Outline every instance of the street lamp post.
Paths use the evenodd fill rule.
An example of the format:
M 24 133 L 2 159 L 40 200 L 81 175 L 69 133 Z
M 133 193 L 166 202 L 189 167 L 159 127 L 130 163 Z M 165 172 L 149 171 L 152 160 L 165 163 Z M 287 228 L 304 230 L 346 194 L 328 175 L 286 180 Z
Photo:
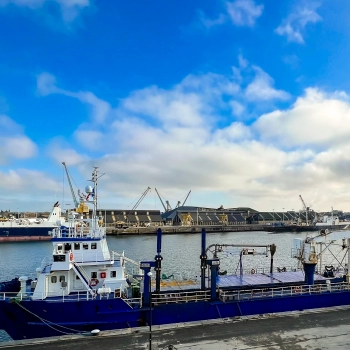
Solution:
M 147 274 L 149 278 L 149 350 L 152 350 L 152 301 L 151 288 L 151 284 L 152 272 L 148 272 Z

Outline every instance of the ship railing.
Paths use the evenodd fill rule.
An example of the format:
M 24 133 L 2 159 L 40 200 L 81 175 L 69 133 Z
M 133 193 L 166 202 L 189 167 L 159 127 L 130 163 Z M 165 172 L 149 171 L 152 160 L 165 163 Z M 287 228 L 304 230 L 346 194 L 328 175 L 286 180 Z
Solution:
M 210 292 L 208 291 L 190 291 L 186 292 L 184 291 L 182 292 L 171 292 L 159 294 L 152 294 L 152 303 L 153 305 L 173 303 L 179 303 L 194 302 L 206 300 L 210 300 Z
M 140 263 L 129 258 L 124 255 L 124 252 L 120 253 L 119 253 L 112 250 L 110 252 L 111 260 L 116 261 L 120 261 L 120 262 L 122 266 L 126 265 L 123 263 L 127 262 L 131 263 L 133 266 L 133 268 L 131 270 L 131 274 L 137 274 L 141 275 L 143 273 L 141 269 L 140 268 Z
M 242 270 L 243 274 L 243 275 L 248 274 L 264 274 L 269 275 L 270 273 L 270 267 L 258 267 L 260 266 L 256 267 L 245 268 Z M 286 272 L 295 272 L 302 269 L 295 266 L 287 266 L 281 265 L 273 268 L 273 273 Z M 323 273 L 330 264 L 324 263 L 322 263 L 322 267 L 319 267 L 319 265 L 317 265 L 315 273 L 318 274 L 323 274 Z M 346 274 L 347 272 L 347 268 L 342 266 L 335 266 L 334 264 L 333 269 L 334 273 L 341 273 Z M 239 270 L 235 270 L 233 274 L 239 275 Z M 224 270 L 223 268 L 220 270 Z
M 246 268 L 242 269 L 243 275 L 250 274 L 270 274 L 270 268 L 269 266 L 265 267 L 257 266 L 258 267 L 254 267 Z M 273 268 L 273 273 L 282 272 L 294 272 L 301 269 L 294 266 L 290 266 L 280 265 L 282 266 L 278 267 L 277 266 Z M 234 274 L 239 275 L 240 272 L 237 268 L 234 272 Z M 224 271 L 224 268 L 220 269 Z
M 100 299 L 123 299 L 126 303 L 132 307 L 141 306 L 141 298 L 126 298 L 122 295 L 118 295 L 113 292 L 105 294 L 98 294 L 96 293 L 94 297 L 87 290 L 75 292 L 65 296 L 64 290 L 60 296 L 55 292 L 49 292 L 38 294 L 38 292 L 0 292 L 0 300 L 8 300 L 10 299 L 19 301 L 24 300 L 32 299 L 39 300 L 43 300 L 55 302 L 83 301 L 86 301 Z
M 346 282 L 339 283 L 330 283 L 311 285 L 297 285 L 285 287 L 264 288 L 235 291 L 229 291 L 219 290 L 219 299 L 224 302 L 236 300 L 237 301 L 257 299 L 277 298 L 279 297 L 292 296 L 309 295 L 327 293 L 333 293 L 345 291 L 350 289 L 350 284 Z

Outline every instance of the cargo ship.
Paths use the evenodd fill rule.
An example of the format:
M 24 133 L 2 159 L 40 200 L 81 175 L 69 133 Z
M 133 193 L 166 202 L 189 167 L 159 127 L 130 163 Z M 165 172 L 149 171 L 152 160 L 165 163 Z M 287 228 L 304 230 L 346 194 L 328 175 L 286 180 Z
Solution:
M 51 240 L 50 232 L 54 229 L 64 224 L 65 220 L 61 215 L 61 208 L 59 202 L 56 202 L 47 220 L 45 219 L 37 219 L 33 221 L 26 218 L 14 219 L 9 219 L 5 221 L 0 221 L 0 242 L 27 241 Z
M 272 233 L 295 232 L 304 232 L 324 230 L 326 229 L 331 230 L 338 230 L 345 229 L 349 228 L 350 222 L 343 222 L 339 220 L 339 217 L 331 215 L 333 216 L 324 216 L 320 222 L 316 222 L 311 224 L 306 223 L 301 225 L 295 224 L 287 224 L 283 222 L 277 222 L 270 225 L 266 225 L 263 230 Z
M 154 259 L 138 262 L 127 258 L 124 253 L 109 251 L 104 227 L 97 215 L 97 187 L 98 172 L 96 167 L 91 177 L 95 187 L 87 186 L 85 192 L 95 194 L 90 202 L 94 206 L 91 219 L 74 212 L 64 227 L 53 228 L 51 235 L 53 250 L 52 256 L 44 259 L 36 271 L 36 278 L 32 279 L 24 276 L 0 283 L 0 329 L 4 329 L 13 339 L 39 338 L 67 334 L 96 334 L 100 330 L 106 330 L 206 320 L 337 306 L 350 304 L 350 288 L 347 265 L 327 266 L 323 272 L 322 254 L 332 241 L 341 240 L 343 249 L 350 262 L 350 231 L 322 231 L 315 236 L 304 239 L 294 239 L 292 254 L 297 260 L 299 267 L 291 271 L 275 269 L 272 262 L 277 249 L 275 245 L 225 244 L 219 243 L 206 246 L 206 232 L 202 229 L 201 244 L 198 250 L 198 268 L 201 272 L 199 278 L 176 280 L 162 273 L 162 231 L 158 228 L 156 254 Z M 240 250 L 239 274 L 231 274 L 220 270 L 220 252 L 233 247 Z M 269 270 L 254 270 L 244 273 L 243 262 L 245 256 L 260 253 L 270 257 Z

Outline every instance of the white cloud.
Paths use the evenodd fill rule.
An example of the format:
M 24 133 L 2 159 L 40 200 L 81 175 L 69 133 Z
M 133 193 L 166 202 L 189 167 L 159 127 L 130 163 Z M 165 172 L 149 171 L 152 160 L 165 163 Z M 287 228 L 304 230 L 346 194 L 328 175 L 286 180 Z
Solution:
M 56 138 L 56 139 L 52 140 L 47 150 L 47 156 L 52 159 L 54 159 L 59 165 L 63 161 L 70 165 L 75 166 L 87 161 L 89 157 L 83 155 L 73 148 L 64 140 Z
M 73 21 L 80 14 L 81 10 L 89 6 L 90 6 L 90 0 L 0 0 L 0 6 L 6 6 L 12 4 L 21 7 L 27 7 L 31 9 L 38 9 L 43 7 L 49 3 L 53 3 L 57 4 L 60 8 L 62 16 L 63 21 L 68 23 Z
M 226 22 L 227 20 L 226 16 L 223 14 L 219 14 L 219 16 L 215 19 L 211 19 L 206 16 L 202 11 L 199 11 L 199 20 L 202 25 L 208 29 L 218 25 L 220 25 Z
M 256 5 L 253 0 L 237 0 L 235 1 L 226 3 L 228 13 L 233 23 L 238 26 L 250 26 L 250 27 L 254 26 L 256 19 L 262 15 L 263 10 L 264 6 L 262 5 Z
M 273 88 L 274 81 L 268 74 L 258 67 L 254 66 L 254 69 L 256 73 L 254 80 L 246 87 L 245 94 L 247 99 L 253 101 L 261 100 L 265 101 L 270 100 L 286 100 L 290 98 L 290 94 L 282 90 L 278 90 Z
M 80 129 L 75 132 L 75 136 L 80 144 L 84 147 L 89 150 L 95 150 L 99 148 L 99 147 L 103 148 L 104 144 L 103 140 L 105 136 L 104 135 L 104 134 L 98 131 L 92 130 L 80 130 Z
M 202 11 L 198 11 L 198 17 L 196 22 L 209 29 L 216 26 L 225 24 L 226 22 L 231 20 L 232 23 L 237 26 L 244 26 L 253 27 L 257 18 L 261 16 L 265 5 L 256 5 L 255 0 L 234 0 L 236 1 L 226 2 L 225 7 L 225 13 L 220 13 L 216 18 L 212 19 L 206 16 Z
M 276 28 L 275 32 L 281 36 L 285 35 L 290 42 L 304 43 L 304 39 L 302 33 L 308 23 L 316 23 L 322 20 L 321 16 L 315 11 L 319 7 L 319 3 L 309 3 L 303 7 L 301 6 L 299 7 L 285 19 L 282 21 L 281 25 Z
M 229 102 L 230 106 L 231 106 L 233 115 L 239 116 L 242 115 L 245 110 L 245 107 L 240 103 L 236 101 L 233 100 Z
M 52 174 L 46 174 L 43 172 L 24 169 L 15 169 L 17 170 L 0 171 L 0 182 L 1 190 L 0 194 L 1 208 L 3 209 L 10 209 L 13 211 L 19 210 L 20 211 L 49 211 L 55 202 L 62 199 L 62 182 L 54 180 Z
M 256 103 L 260 106 L 268 101 L 284 100 L 290 97 L 288 93 L 274 88 L 273 79 L 259 67 L 252 66 L 242 56 L 237 69 L 241 77 L 240 83 L 234 78 L 211 73 L 188 76 L 179 83 L 167 89 L 154 86 L 132 92 L 115 107 L 108 112 L 108 123 L 101 123 L 77 125 L 74 138 L 79 144 L 58 139 L 48 153 L 59 162 L 64 160 L 83 174 L 90 174 L 90 165 L 97 165 L 106 174 L 101 181 L 100 190 L 101 206 L 122 208 L 133 198 L 138 198 L 147 186 L 158 188 L 167 199 L 177 202 L 179 195 L 192 189 L 192 204 L 204 206 L 250 206 L 259 210 L 266 210 L 279 207 L 300 208 L 299 193 L 309 202 L 316 202 L 318 209 L 328 209 L 331 200 L 333 206 L 346 210 L 350 209 L 343 194 L 347 187 L 347 175 L 350 169 L 350 149 L 348 143 L 350 112 L 349 96 L 342 91 L 329 94 L 310 88 L 288 108 L 283 110 L 268 107 L 270 112 L 259 116 L 255 122 L 243 122 L 246 111 Z M 78 99 L 84 104 L 87 100 L 78 93 L 60 89 L 52 78 L 43 76 L 37 88 L 43 93 L 58 93 Z M 154 197 L 144 199 L 141 208 L 154 207 Z M 241 113 L 239 122 L 231 113 L 236 109 L 236 114 Z M 83 92 L 85 96 L 95 95 L 90 92 Z M 196 198 L 202 198 L 202 202 L 196 202 Z M 251 77 L 252 70 L 256 73 Z
M 27 137 L 23 132 L 22 127 L 10 118 L 5 115 L 0 115 L 0 142 L 1 146 L 0 159 L 0 164 L 4 164 L 13 159 L 25 159 L 30 158 L 35 156 L 37 152 L 37 147 L 34 142 Z
M 350 107 L 348 102 L 343 99 L 339 99 L 339 94 L 335 95 L 328 95 L 315 89 L 307 89 L 305 96 L 298 98 L 291 109 L 283 111 L 278 110 L 261 116 L 254 126 L 258 131 L 264 141 L 271 142 L 284 147 L 315 147 L 319 149 L 326 149 L 338 144 L 346 144 L 350 133 Z
M 60 94 L 75 98 L 76 98 L 82 102 L 86 103 L 91 106 L 92 110 L 92 116 L 93 120 L 97 123 L 103 123 L 111 111 L 111 107 L 109 103 L 100 99 L 90 92 L 86 92 L 82 91 L 78 92 L 72 92 L 56 87 L 56 78 L 52 75 L 45 72 L 38 75 L 37 80 L 37 89 L 38 93 L 44 96 L 52 94 Z

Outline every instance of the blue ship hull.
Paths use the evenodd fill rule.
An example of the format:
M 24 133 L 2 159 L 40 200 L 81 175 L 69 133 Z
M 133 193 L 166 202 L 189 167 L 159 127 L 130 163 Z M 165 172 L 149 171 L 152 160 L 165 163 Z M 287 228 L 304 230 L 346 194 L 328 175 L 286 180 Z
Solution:
M 22 308 L 14 302 L 0 300 L 0 329 L 5 329 L 13 339 L 19 339 L 54 336 L 87 331 L 97 328 L 101 330 L 108 330 L 135 327 L 147 325 L 150 320 L 150 308 L 132 308 L 122 299 L 105 299 L 92 301 L 82 301 L 58 303 L 46 301 L 21 301 Z M 295 311 L 345 305 L 350 305 L 350 290 L 333 293 L 307 294 L 289 296 L 225 302 L 219 301 L 203 301 L 183 303 L 173 303 L 153 306 L 151 310 L 152 314 L 152 324 L 157 325 L 213 319 L 271 313 Z
M 56 226 L 48 227 L 40 227 L 32 225 L 34 226 L 12 227 L 0 227 L 0 242 L 15 241 L 36 240 L 34 241 L 41 240 L 51 240 L 49 233 Z

